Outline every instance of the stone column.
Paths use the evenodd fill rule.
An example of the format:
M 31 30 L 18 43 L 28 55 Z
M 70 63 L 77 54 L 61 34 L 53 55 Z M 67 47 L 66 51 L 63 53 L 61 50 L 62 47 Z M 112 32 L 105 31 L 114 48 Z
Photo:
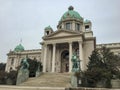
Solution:
M 53 44 L 53 49 L 52 62 L 52 72 L 55 72 L 55 56 L 56 52 L 55 54 L 56 50 L 56 44 Z
M 75 21 L 72 21 L 72 30 L 76 31 L 75 30 L 76 27 L 75 26 Z
M 83 50 L 82 45 L 82 41 L 77 42 L 79 43 L 79 58 L 81 61 L 80 62 L 81 70 L 84 70 L 84 66 L 83 57 Z
M 45 43 L 44 48 L 44 55 L 43 68 L 43 72 L 46 72 L 46 65 L 47 53 L 47 45 Z
M 69 42 L 69 72 L 73 71 L 72 70 L 72 64 L 71 60 L 72 56 L 72 42 Z

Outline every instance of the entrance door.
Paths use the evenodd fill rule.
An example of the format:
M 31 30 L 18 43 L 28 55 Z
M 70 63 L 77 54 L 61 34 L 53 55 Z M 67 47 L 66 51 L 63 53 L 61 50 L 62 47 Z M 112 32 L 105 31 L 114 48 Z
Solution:
M 69 52 L 70 51 L 66 50 L 62 52 L 61 57 L 61 72 L 69 72 Z

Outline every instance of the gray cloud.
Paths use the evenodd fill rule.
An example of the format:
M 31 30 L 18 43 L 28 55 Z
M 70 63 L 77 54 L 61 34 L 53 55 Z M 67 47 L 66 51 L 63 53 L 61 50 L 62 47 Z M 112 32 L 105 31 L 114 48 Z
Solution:
M 75 10 L 79 12 L 82 17 L 84 17 L 84 19 L 90 19 L 92 22 L 93 29 L 94 33 L 94 37 L 95 35 L 97 39 L 97 43 L 103 43 L 116 42 L 120 42 L 119 37 L 120 39 L 120 34 L 119 36 L 120 30 L 120 14 L 119 10 L 120 6 L 119 7 L 120 0 L 50 0 L 52 1 L 46 0 L 43 1 L 39 0 L 0 0 L 0 48 L 0 60 L 3 60 L 1 61 L 6 62 L 7 57 L 6 55 L 9 51 L 11 49 L 13 50 L 17 44 L 19 44 L 21 37 L 23 42 L 22 43 L 26 50 L 27 49 L 31 49 L 40 48 L 39 42 L 41 42 L 42 41 L 41 36 L 42 38 L 44 32 L 44 28 L 49 25 L 51 25 L 55 31 L 57 26 L 58 22 L 63 14 L 63 13 L 67 11 L 67 8 L 71 5 L 73 5 Z

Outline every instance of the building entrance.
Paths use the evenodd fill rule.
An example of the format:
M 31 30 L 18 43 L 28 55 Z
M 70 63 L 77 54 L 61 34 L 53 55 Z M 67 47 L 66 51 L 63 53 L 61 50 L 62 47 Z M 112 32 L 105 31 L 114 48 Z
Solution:
M 68 72 L 69 70 L 69 51 L 68 50 L 64 50 L 61 54 L 61 72 Z

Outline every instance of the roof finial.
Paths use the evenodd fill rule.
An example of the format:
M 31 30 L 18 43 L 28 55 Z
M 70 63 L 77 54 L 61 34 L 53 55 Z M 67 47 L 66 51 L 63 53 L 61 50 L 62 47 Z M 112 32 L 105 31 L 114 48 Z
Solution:
M 74 7 L 73 6 L 69 6 L 68 10 L 74 10 Z
M 22 42 L 22 37 L 20 40 L 20 45 Z

